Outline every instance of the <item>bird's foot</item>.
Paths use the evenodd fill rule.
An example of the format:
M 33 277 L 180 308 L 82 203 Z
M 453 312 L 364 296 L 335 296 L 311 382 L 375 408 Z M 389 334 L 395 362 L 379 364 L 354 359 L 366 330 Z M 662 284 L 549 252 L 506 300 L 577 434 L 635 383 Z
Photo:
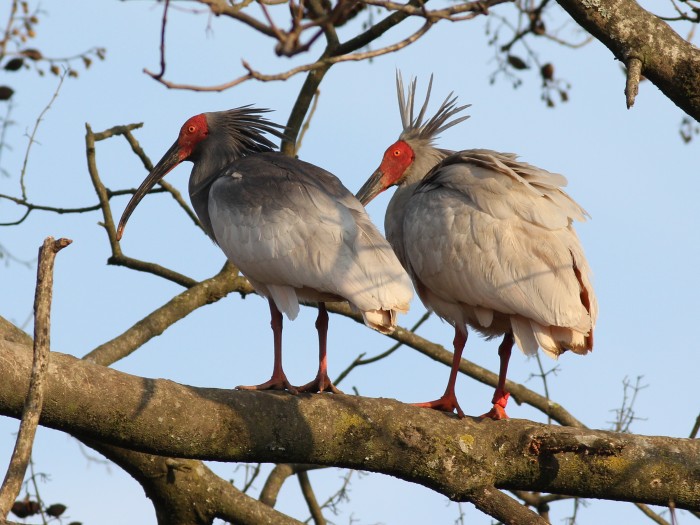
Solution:
M 480 416 L 479 415 L 480 419 L 484 419 L 488 418 L 494 420 L 498 420 L 509 419 L 509 417 L 506 413 L 504 407 L 498 404 L 494 404 L 492 409 L 488 412 Z
M 452 413 L 452 412 L 456 411 L 458 416 L 460 419 L 465 417 L 465 415 L 458 403 L 455 395 L 447 393 L 438 399 L 433 401 L 421 403 L 413 403 L 410 405 L 414 406 L 434 409 Z
M 319 373 L 314 380 L 304 385 L 297 387 L 298 392 L 303 393 L 303 392 L 318 393 L 327 391 L 336 394 L 343 394 L 343 392 L 334 385 L 326 373 Z
M 275 376 L 274 374 L 267 382 L 257 385 L 253 385 L 249 386 L 245 385 L 241 385 L 236 387 L 237 390 L 247 390 L 251 391 L 264 390 L 283 390 L 295 395 L 299 392 L 297 388 L 290 384 L 284 374 Z
M 503 390 L 497 389 L 492 400 L 493 408 L 488 412 L 480 416 L 481 419 L 489 418 L 495 420 L 509 419 L 509 417 L 506 413 L 505 410 L 510 394 Z

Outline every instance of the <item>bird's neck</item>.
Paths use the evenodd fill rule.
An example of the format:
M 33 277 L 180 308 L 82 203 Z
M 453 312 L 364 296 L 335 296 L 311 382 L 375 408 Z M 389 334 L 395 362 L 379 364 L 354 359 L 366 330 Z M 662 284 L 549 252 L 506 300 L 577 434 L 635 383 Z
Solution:
M 406 187 L 413 187 L 422 180 L 430 171 L 434 167 L 446 157 L 454 152 L 436 148 L 428 144 L 420 144 L 413 147 L 415 157 L 413 162 L 407 170 L 403 179 L 398 188 L 400 190 Z
M 452 152 L 427 145 L 423 145 L 419 147 L 413 146 L 415 156 L 415 160 L 407 170 L 402 181 L 398 186 L 388 205 L 385 217 L 385 234 L 402 264 L 406 267 L 405 252 L 403 244 L 403 221 L 406 204 L 416 188 L 430 171 L 434 167 Z
M 230 164 L 242 156 L 231 151 L 229 154 L 223 154 L 221 149 L 217 155 L 207 155 L 208 150 L 204 152 L 195 160 L 189 181 L 189 192 L 191 201 L 194 209 L 206 233 L 214 240 L 215 240 L 210 218 L 208 201 L 210 188 L 214 181 L 220 177 L 225 175 Z

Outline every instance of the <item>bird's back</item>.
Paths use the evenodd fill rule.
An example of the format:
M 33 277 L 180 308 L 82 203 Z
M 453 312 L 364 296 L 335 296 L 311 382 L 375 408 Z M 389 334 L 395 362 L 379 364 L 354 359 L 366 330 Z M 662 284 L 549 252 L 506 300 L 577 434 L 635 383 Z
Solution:
M 512 330 L 519 347 L 527 353 L 535 353 L 538 346 L 555 356 L 568 349 L 584 353 L 592 348 L 592 331 L 597 313 L 597 305 L 591 284 L 589 268 L 579 241 L 571 225 L 573 220 L 584 220 L 587 213 L 560 188 L 566 184 L 566 178 L 515 160 L 515 156 L 484 150 L 466 150 L 454 154 L 436 166 L 420 183 L 407 201 L 403 213 L 405 262 L 421 298 L 441 316 L 457 324 L 468 324 L 490 337 Z
M 396 323 L 396 311 L 406 311 L 412 294 L 410 281 L 387 242 L 370 221 L 363 207 L 335 176 L 311 164 L 277 153 L 261 153 L 242 158 L 231 163 L 214 182 L 209 193 L 209 212 L 212 218 L 215 239 L 227 256 L 262 294 L 272 297 L 279 309 L 292 318 L 297 315 L 299 300 L 321 301 L 347 300 L 364 314 L 367 324 L 382 331 L 391 331 Z

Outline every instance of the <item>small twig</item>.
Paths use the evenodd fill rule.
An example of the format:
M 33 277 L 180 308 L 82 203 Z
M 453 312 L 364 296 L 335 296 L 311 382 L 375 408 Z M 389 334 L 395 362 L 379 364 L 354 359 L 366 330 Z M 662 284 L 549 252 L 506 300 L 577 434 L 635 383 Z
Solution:
M 626 98 L 626 104 L 628 109 L 634 105 L 635 99 L 638 93 L 642 67 L 642 61 L 636 57 L 630 57 L 627 61 L 627 76 L 625 92 Z
M 257 478 L 261 471 L 261 463 L 257 463 L 253 469 L 252 475 L 248 476 L 248 465 L 246 465 L 246 480 L 242 489 L 240 490 L 244 493 L 248 493 L 247 492 L 252 486 L 254 482 Z
M 700 414 L 699 414 L 696 419 L 695 423 L 692 429 L 689 437 L 692 439 L 696 438 L 700 429 Z
M 50 313 L 52 294 L 54 260 L 57 253 L 73 241 L 66 239 L 55 240 L 49 236 L 44 242 L 39 252 L 39 258 L 34 309 L 35 318 L 34 337 L 34 358 L 28 392 L 25 402 L 19 430 L 14 450 L 4 481 L 0 490 L 0 518 L 5 519 L 19 493 L 30 459 L 33 442 L 43 404 L 44 387 L 50 347 Z
M 39 512 L 41 515 L 43 524 L 47 524 L 47 519 L 44 510 L 44 503 L 41 497 L 39 489 L 39 485 L 37 481 L 37 476 L 34 470 L 34 463 L 30 454 L 29 460 L 30 480 L 34 488 L 34 495 L 36 500 L 39 504 Z
M 333 494 L 331 494 L 321 506 L 321 509 L 328 509 L 332 512 L 337 515 L 339 511 L 338 506 L 341 501 L 349 501 L 348 492 L 348 488 L 353 474 L 359 472 L 354 470 L 348 470 L 343 477 L 343 481 L 341 487 Z
M 12 29 L 17 11 L 19 0 L 13 0 L 8 19 L 7 25 L 4 32 L 3 38 L 0 42 L 0 58 L 5 58 L 6 48 L 7 44 L 10 40 Z
M 297 472 L 297 475 L 303 495 L 308 507 L 315 525 L 326 525 L 326 521 L 323 515 L 310 482 L 307 471 L 303 470 Z
M 300 73 L 326 68 L 333 64 L 349 61 L 361 61 L 397 51 L 415 42 L 426 33 L 432 27 L 433 22 L 427 21 L 420 29 L 402 41 L 376 50 L 358 53 L 327 57 L 323 57 L 317 61 L 296 67 L 282 73 L 274 74 L 264 74 L 257 71 L 246 61 L 242 61 L 243 67 L 249 72 L 229 82 L 212 86 L 203 86 L 188 84 L 177 84 L 157 77 L 155 73 L 144 68 L 144 72 L 169 88 L 202 92 L 220 92 L 252 79 L 265 82 L 286 80 Z
M 540 374 L 531 374 L 528 379 L 535 377 L 539 377 L 542 379 L 545 397 L 549 402 L 551 399 L 548 386 L 547 377 L 550 373 L 556 375 L 558 371 L 558 365 L 546 372 L 544 370 L 540 356 L 539 352 L 535 355 Z M 547 424 L 551 424 L 551 417 L 548 413 L 547 418 Z
M 313 102 L 309 111 L 308 116 L 301 128 L 295 147 L 295 154 L 297 154 L 301 148 L 303 139 L 310 126 L 310 124 L 317 107 L 320 94 L 320 90 L 317 89 L 314 94 Z
M 635 506 L 643 513 L 654 522 L 660 525 L 670 525 L 669 522 L 653 511 L 646 505 L 641 503 L 635 503 Z
M 5 116 L 4 116 L 0 125 L 0 175 L 7 175 L 6 170 L 2 169 L 2 154 L 5 148 L 10 149 L 10 146 L 6 144 L 6 138 L 7 130 L 12 123 L 11 118 L 11 113 L 14 108 L 14 105 L 11 100 L 7 104 L 7 108 Z
M 533 525 L 548 525 L 548 521 L 514 499 L 494 487 L 485 487 L 469 496 L 469 501 L 479 510 L 499 520 L 503 523 L 525 523 Z
M 107 366 L 129 355 L 152 338 L 161 334 L 171 325 L 188 315 L 197 308 L 216 301 L 233 291 L 241 293 L 253 293 L 252 287 L 245 278 L 237 275 L 237 271 L 233 265 L 227 262 L 219 273 L 215 276 L 199 283 L 194 280 L 189 288 L 146 316 L 120 335 L 96 348 L 83 357 L 85 360 Z
M 58 96 L 60 90 L 67 73 L 64 71 L 60 76 L 58 85 L 49 102 L 42 111 L 36 121 L 29 139 L 20 175 L 20 184 L 22 197 L 25 201 L 27 198 L 26 189 L 24 179 L 25 181 L 26 170 L 31 148 L 35 141 L 35 137 L 39 127 L 45 116 Z
M 479 1 L 471 2 L 467 2 L 444 9 L 428 10 L 421 6 L 413 6 L 409 4 L 402 4 L 384 0 L 363 0 L 363 3 L 380 7 L 389 10 L 402 12 L 411 16 L 422 17 L 432 21 L 443 19 L 454 21 L 460 21 L 473 18 L 486 13 L 488 8 L 511 0 L 492 0 L 488 2 Z M 457 17 L 455 15 L 463 13 L 470 13 L 469 15 Z
M 398 342 L 393 345 L 387 350 L 382 353 L 366 359 L 364 359 L 365 353 L 361 353 L 346 369 L 341 372 L 334 382 L 337 386 L 354 368 L 376 362 L 389 356 L 404 344 L 403 342 Z M 409 330 L 410 332 L 414 332 L 430 317 L 431 313 L 430 311 L 426 311 L 420 319 Z
M 165 55 L 165 34 L 167 22 L 167 15 L 170 3 L 170 0 L 165 0 L 164 4 L 164 8 L 161 27 L 160 46 L 160 61 L 161 71 L 154 78 L 158 79 L 162 78 L 165 73 L 166 66 Z

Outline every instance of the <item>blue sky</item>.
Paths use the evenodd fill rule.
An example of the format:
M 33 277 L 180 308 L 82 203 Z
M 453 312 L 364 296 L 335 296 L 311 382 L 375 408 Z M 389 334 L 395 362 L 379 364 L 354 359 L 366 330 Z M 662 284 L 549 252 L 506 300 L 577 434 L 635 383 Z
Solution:
M 425 86 L 431 73 L 435 74 L 433 110 L 450 90 L 471 107 L 469 120 L 445 132 L 439 145 L 450 149 L 487 148 L 516 153 L 527 162 L 568 176 L 570 193 L 593 217 L 577 228 L 594 273 L 594 283 L 600 304 L 595 351 L 587 356 L 565 355 L 558 361 L 559 373 L 548 382 L 553 397 L 588 426 L 608 429 L 623 396 L 622 379 L 642 376 L 646 388 L 639 393 L 633 431 L 644 434 L 687 437 L 700 408 L 693 390 L 699 364 L 698 343 L 690 330 L 698 318 L 700 235 L 697 228 L 698 142 L 683 145 L 677 130 L 683 114 L 649 82 L 643 82 L 634 109 L 625 109 L 621 66 L 598 41 L 577 51 L 535 41 L 543 62 L 553 61 L 558 75 L 571 83 L 569 102 L 548 110 L 539 98 L 540 86 L 535 72 L 515 91 L 507 81 L 488 82 L 495 63 L 484 33 L 484 20 L 457 24 L 442 23 L 414 46 L 371 62 L 339 64 L 326 76 L 312 125 L 303 142 L 299 157 L 333 171 L 354 193 L 377 166 L 385 149 L 401 132 L 393 78 L 396 68 Z M 248 83 L 220 94 L 169 91 L 142 73 L 142 68 L 158 69 L 161 8 L 148 2 L 72 2 L 46 5 L 34 46 L 55 56 L 70 56 L 96 45 L 107 47 L 107 59 L 65 83 L 40 127 L 25 176 L 30 200 L 43 204 L 79 207 L 97 202 L 86 169 L 84 138 L 86 121 L 96 132 L 118 124 L 145 122 L 135 136 L 155 162 L 175 140 L 180 126 L 190 115 L 253 103 L 276 110 L 271 117 L 284 123 L 304 78 L 299 75 L 283 83 Z M 57 259 L 52 332 L 52 349 L 80 356 L 119 333 L 181 291 L 178 286 L 106 264 L 108 247 L 98 213 L 62 216 L 36 212 L 19 227 L 0 230 L 0 243 L 20 259 L 32 260 L 47 234 L 75 240 Z M 273 360 L 267 304 L 256 296 L 242 301 L 234 296 L 201 309 L 114 367 L 125 372 L 201 386 L 226 388 L 266 380 Z M 44 429 L 38 434 L 34 456 L 38 469 L 51 474 L 51 481 L 41 486 L 45 501 L 67 503 L 71 518 L 87 523 L 156 523 L 154 514 L 139 485 L 119 470 L 86 461 L 75 439 Z M 168 32 L 168 79 L 202 85 L 223 83 L 242 74 L 241 57 L 263 72 L 276 73 L 313 58 L 320 50 L 292 61 L 277 59 L 268 42 L 231 21 L 171 11 Z M 164 195 L 146 198 L 132 217 L 121 246 L 128 255 L 165 264 L 200 280 L 216 273 L 225 258 Z M 367 475 L 352 482 L 351 499 L 333 521 L 346 524 L 351 516 L 363 523 L 453 523 L 459 514 L 457 506 L 424 488 L 379 475 Z M 374 397 L 391 397 L 407 402 L 433 399 L 443 391 L 449 370 L 408 349 L 401 349 L 381 363 L 355 371 L 340 387 Z M 18 177 L 27 143 L 26 134 L 56 89 L 57 79 L 23 72 L 2 76 L 16 90 L 12 118 L 17 122 L 6 138 L 14 149 L 3 152 L 2 165 L 12 176 L 0 178 L 0 193 L 19 194 Z M 297 320 L 284 326 L 285 367 L 292 383 L 306 382 L 314 375 L 316 362 L 315 310 L 303 310 Z M 330 376 L 336 375 L 361 352 L 380 353 L 393 342 L 348 320 L 331 318 L 329 336 Z M 22 324 L 31 313 L 36 270 L 13 263 L 0 268 L 0 315 Z M 137 186 L 147 174 L 122 139 L 98 143 L 97 159 L 102 178 L 112 189 Z M 578 512 L 578 524 L 642 521 L 639 511 L 629 504 L 594 502 Z M 463 409 L 472 415 L 486 411 L 492 390 L 462 376 L 456 388 Z M 514 352 L 508 377 L 541 392 L 536 361 Z M 492 369 L 497 368 L 497 344 L 471 335 L 464 357 Z M 290 481 L 280 496 L 279 509 L 301 519 L 307 518 L 296 482 Z M 418 333 L 450 348 L 453 332 L 447 324 L 432 318 Z M 9 459 L 17 423 L 0 418 L 0 469 Z M 322 500 L 340 484 L 341 471 L 311 472 Z M 374 199 L 367 211 L 381 226 L 389 194 Z M 174 169 L 168 180 L 186 193 L 189 164 Z M 22 211 L 10 203 L 0 201 L 0 223 L 17 218 Z M 510 417 L 543 420 L 535 411 L 510 403 Z M 469 524 L 491 522 L 469 505 L 462 506 Z M 401 324 L 408 327 L 425 312 L 417 300 Z M 572 514 L 569 503 L 553 506 L 554 522 Z M 411 33 L 408 27 L 388 32 L 384 44 Z M 235 465 L 214 465 L 224 476 L 235 477 Z M 127 204 L 125 198 L 111 201 L 116 214 Z M 106 512 L 117 501 L 120 512 Z M 543 356 L 547 370 L 556 364 Z M 505 14 L 506 5 L 492 11 Z

